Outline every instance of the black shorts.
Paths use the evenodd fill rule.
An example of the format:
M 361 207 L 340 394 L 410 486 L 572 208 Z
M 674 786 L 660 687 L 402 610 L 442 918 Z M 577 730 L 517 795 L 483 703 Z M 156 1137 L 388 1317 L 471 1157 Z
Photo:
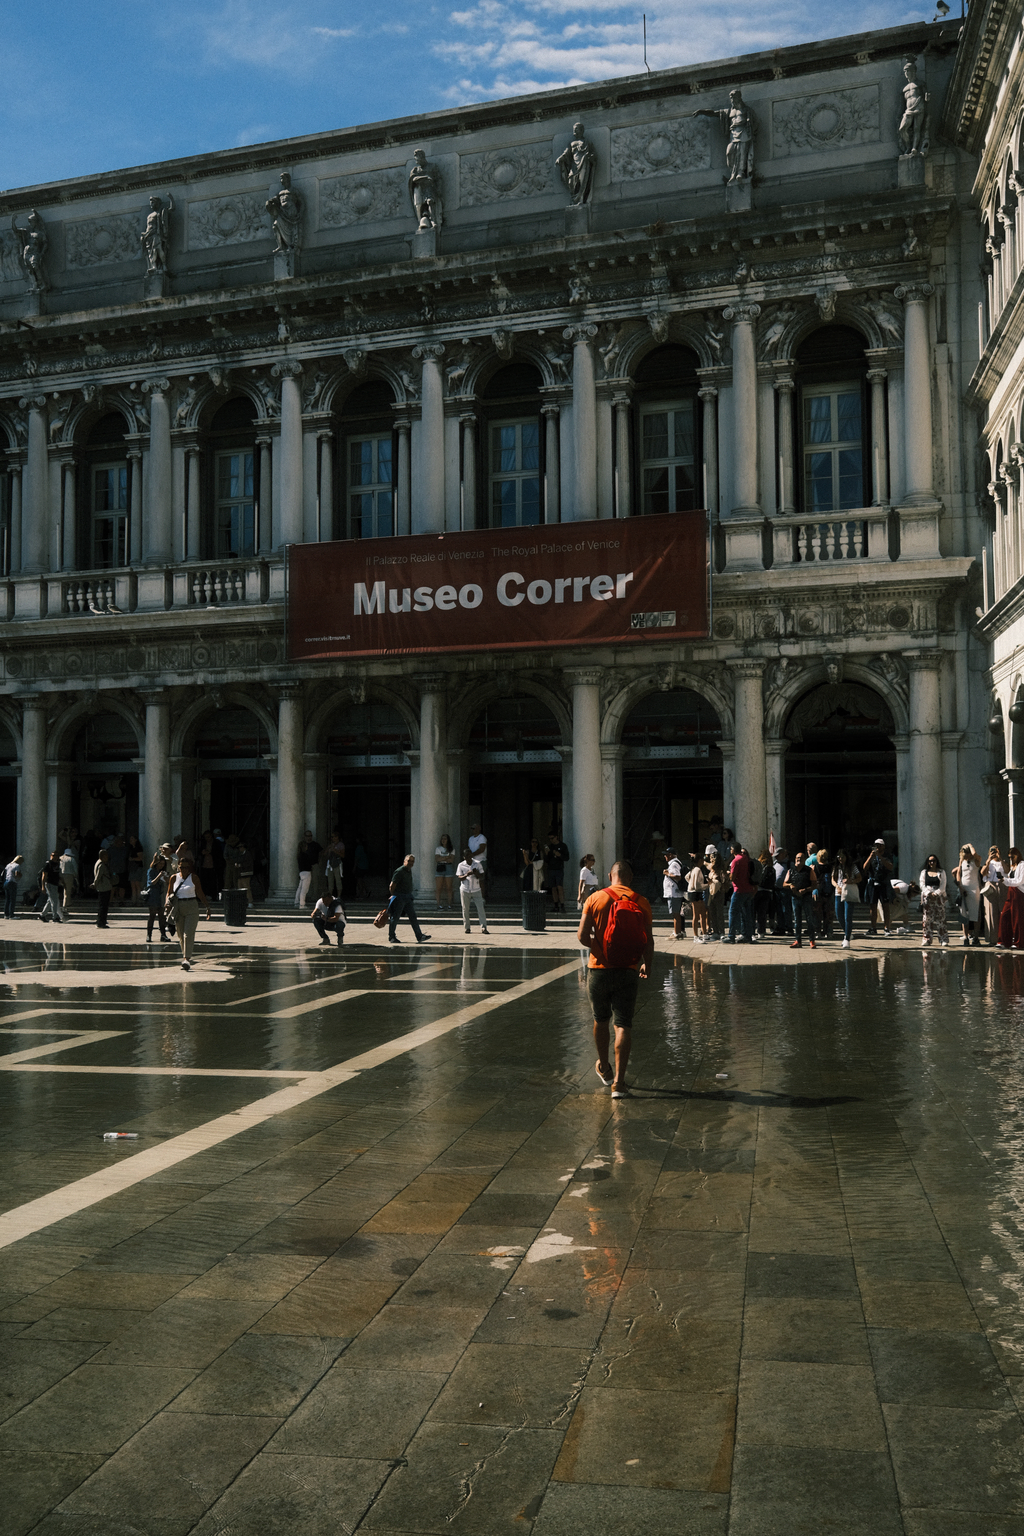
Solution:
M 639 976 L 636 970 L 621 968 L 594 968 L 588 968 L 587 975 L 588 993 L 595 1021 L 602 1024 L 612 1022 L 616 1028 L 631 1028 L 636 1005 L 639 982 Z

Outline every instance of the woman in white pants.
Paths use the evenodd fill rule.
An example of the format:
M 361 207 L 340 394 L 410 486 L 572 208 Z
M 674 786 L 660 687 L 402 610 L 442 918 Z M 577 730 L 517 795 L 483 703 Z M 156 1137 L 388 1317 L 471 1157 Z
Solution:
M 457 867 L 456 875 L 460 882 L 461 904 L 466 934 L 471 931 L 471 918 L 470 913 L 471 903 L 475 904 L 481 932 L 488 933 L 484 902 L 480 880 L 482 869 L 479 861 L 474 858 L 470 850 L 466 847 L 463 859 Z
M 210 920 L 210 908 L 191 857 L 182 857 L 178 873 L 170 883 L 168 891 L 167 912 L 173 916 L 182 956 L 181 966 L 182 970 L 190 970 L 200 903 L 206 906 L 206 919 Z

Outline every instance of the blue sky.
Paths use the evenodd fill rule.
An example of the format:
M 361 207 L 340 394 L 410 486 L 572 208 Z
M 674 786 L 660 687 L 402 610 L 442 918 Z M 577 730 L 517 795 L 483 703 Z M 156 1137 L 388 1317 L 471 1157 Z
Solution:
M 645 6 L 598 0 L 479 0 L 445 5 L 423 0 L 232 0 L 50 0 L 47 4 L 0 0 L 6 87 L 0 98 L 0 186 L 7 188 L 516 94 L 638 72 L 642 69 L 641 16 Z M 854 8 L 824 7 L 816 0 L 646 0 L 649 64 L 658 69 L 932 17 L 935 0 L 873 0 Z

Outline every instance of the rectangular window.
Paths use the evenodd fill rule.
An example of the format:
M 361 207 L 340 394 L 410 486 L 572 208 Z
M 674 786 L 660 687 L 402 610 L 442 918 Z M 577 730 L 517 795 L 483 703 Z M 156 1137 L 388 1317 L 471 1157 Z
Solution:
M 806 389 L 803 394 L 803 444 L 805 511 L 809 514 L 838 512 L 863 508 L 864 504 L 862 423 L 862 392 L 859 383 L 850 382 Z
M 93 568 L 112 568 L 126 566 L 128 557 L 128 463 L 116 463 L 92 467 L 92 542 L 91 559 Z
M 393 465 L 392 435 L 387 435 L 348 440 L 348 457 L 349 536 L 353 538 L 387 537 L 395 533 L 394 520 Z
M 518 421 L 491 424 L 490 432 L 490 480 L 491 522 L 494 527 L 536 526 L 541 520 L 540 475 L 540 427 L 536 418 Z
M 643 408 L 641 415 L 641 467 L 642 513 L 649 514 L 693 510 L 698 506 L 695 419 L 695 404 L 692 400 Z
M 254 454 L 248 450 L 217 454 L 215 467 L 216 485 L 215 557 L 230 558 L 252 555 L 255 548 Z

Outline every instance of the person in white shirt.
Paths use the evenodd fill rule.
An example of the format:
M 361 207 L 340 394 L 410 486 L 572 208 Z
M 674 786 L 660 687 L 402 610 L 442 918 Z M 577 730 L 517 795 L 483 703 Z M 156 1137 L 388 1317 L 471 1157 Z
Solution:
M 480 823 L 474 823 L 471 827 L 468 842 L 468 850 L 471 856 L 480 865 L 480 887 L 482 893 L 486 890 L 487 853 L 487 839 L 482 833 Z
M 338 948 L 342 946 L 346 921 L 346 917 L 343 905 L 339 897 L 326 891 L 320 896 L 311 913 L 311 920 L 315 929 L 320 936 L 321 944 L 329 946 L 328 928 L 336 932 Z
M 693 862 L 686 878 L 686 892 L 690 907 L 693 937 L 696 942 L 705 942 L 708 936 L 707 907 L 705 901 L 706 878 L 700 860 L 693 854 Z
M 669 912 L 673 920 L 673 938 L 685 937 L 685 919 L 683 912 L 686 884 L 681 862 L 674 848 L 668 847 L 664 852 L 665 867 L 663 875 L 663 896 L 667 903 Z
M 206 906 L 206 920 L 210 921 L 210 907 L 191 856 L 181 855 L 178 873 L 169 883 L 165 911 L 173 916 L 182 956 L 181 969 L 190 971 L 200 904 Z
M 1003 881 L 1005 895 L 999 926 L 997 948 L 1024 950 L 1024 856 L 1015 845 L 1008 850 Z
M 480 859 L 476 857 L 468 846 L 464 851 L 464 857 L 457 867 L 456 875 L 460 882 L 460 896 L 466 934 L 471 931 L 471 903 L 475 906 L 482 933 L 488 932 L 481 880 L 483 869 Z
M 14 919 L 16 915 L 16 907 L 18 891 L 18 884 L 22 877 L 23 871 L 23 855 L 18 854 L 5 866 L 3 878 L 4 882 L 4 919 Z

